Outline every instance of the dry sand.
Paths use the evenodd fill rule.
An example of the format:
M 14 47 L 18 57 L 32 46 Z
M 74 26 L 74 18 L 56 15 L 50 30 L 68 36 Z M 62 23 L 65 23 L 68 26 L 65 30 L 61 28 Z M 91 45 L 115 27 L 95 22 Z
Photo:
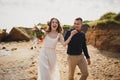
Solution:
M 37 75 L 38 57 L 39 52 L 41 49 L 41 43 L 37 44 L 37 48 L 31 49 L 32 45 L 32 44 L 31 40 L 30 42 L 16 42 L 0 43 L 0 80 L 37 80 Z M 89 70 L 89 75 L 88 80 L 120 80 L 120 53 L 116 53 L 104 51 L 100 51 L 93 47 L 94 46 L 88 45 L 88 47 L 89 53 L 91 57 L 91 62 L 92 62 L 90 66 L 88 66 Z M 59 42 L 56 49 L 57 53 L 57 59 L 60 70 L 61 80 L 67 80 L 68 72 L 67 56 L 66 52 L 66 48 L 63 48 L 63 47 Z M 79 67 L 76 67 L 75 78 L 75 80 L 79 80 L 81 73 L 78 68 Z

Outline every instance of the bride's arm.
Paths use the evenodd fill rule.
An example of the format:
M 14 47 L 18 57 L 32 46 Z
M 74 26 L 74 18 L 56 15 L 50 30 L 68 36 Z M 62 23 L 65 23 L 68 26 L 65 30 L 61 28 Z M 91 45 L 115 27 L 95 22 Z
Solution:
M 43 36 L 43 40 L 45 38 L 48 33 L 49 32 L 45 31 Z
M 71 31 L 70 35 L 65 42 L 63 35 L 61 33 L 60 36 L 59 40 L 63 46 L 69 45 L 68 44 L 71 40 L 71 39 L 77 32 L 78 31 L 75 30 Z

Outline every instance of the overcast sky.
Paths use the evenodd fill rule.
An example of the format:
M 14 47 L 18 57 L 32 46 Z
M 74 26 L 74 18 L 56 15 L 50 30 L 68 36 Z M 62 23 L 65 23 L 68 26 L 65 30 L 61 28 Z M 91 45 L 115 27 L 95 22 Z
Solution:
M 0 0 L 0 28 L 5 28 L 10 27 L 8 28 L 15 26 L 27 26 L 31 27 L 35 24 L 39 23 L 39 22 L 43 23 L 47 23 L 46 22 L 51 19 L 49 18 L 55 17 L 59 19 L 62 25 L 63 24 L 73 24 L 74 19 L 77 17 L 82 17 L 84 21 L 85 20 L 94 20 L 99 19 L 100 16 L 107 12 L 112 12 L 119 13 L 120 11 L 120 0 Z

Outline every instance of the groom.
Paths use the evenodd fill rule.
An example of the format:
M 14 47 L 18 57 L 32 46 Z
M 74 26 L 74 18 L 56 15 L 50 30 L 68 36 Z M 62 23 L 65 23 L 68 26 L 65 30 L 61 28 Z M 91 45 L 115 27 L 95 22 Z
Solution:
M 68 31 L 67 32 L 65 36 L 65 42 L 70 35 L 71 33 L 71 31 L 76 30 L 79 32 L 75 34 L 72 38 L 68 45 L 67 50 L 68 58 L 69 72 L 69 80 L 74 80 L 74 76 L 75 68 L 77 65 L 81 71 L 82 74 L 80 80 L 86 80 L 88 76 L 88 71 L 87 64 L 90 65 L 91 64 L 90 57 L 88 53 L 87 47 L 86 44 L 85 34 L 82 32 L 81 33 L 82 22 L 82 18 L 76 18 L 74 22 L 74 28 Z M 84 55 L 85 55 L 86 59 L 85 61 Z M 84 54 L 82 54 L 82 50 L 84 53 Z M 85 62 L 87 61 L 87 63 Z

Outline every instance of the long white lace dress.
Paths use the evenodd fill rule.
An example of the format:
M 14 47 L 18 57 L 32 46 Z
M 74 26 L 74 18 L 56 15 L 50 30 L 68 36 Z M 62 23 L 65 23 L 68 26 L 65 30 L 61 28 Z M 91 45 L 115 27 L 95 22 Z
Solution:
M 46 36 L 44 40 L 43 46 L 39 56 L 38 64 L 39 62 L 38 69 L 38 80 L 60 80 L 59 70 L 56 62 L 56 54 L 55 50 L 58 40 L 60 34 L 59 32 L 56 38 L 52 38 L 47 35 Z

